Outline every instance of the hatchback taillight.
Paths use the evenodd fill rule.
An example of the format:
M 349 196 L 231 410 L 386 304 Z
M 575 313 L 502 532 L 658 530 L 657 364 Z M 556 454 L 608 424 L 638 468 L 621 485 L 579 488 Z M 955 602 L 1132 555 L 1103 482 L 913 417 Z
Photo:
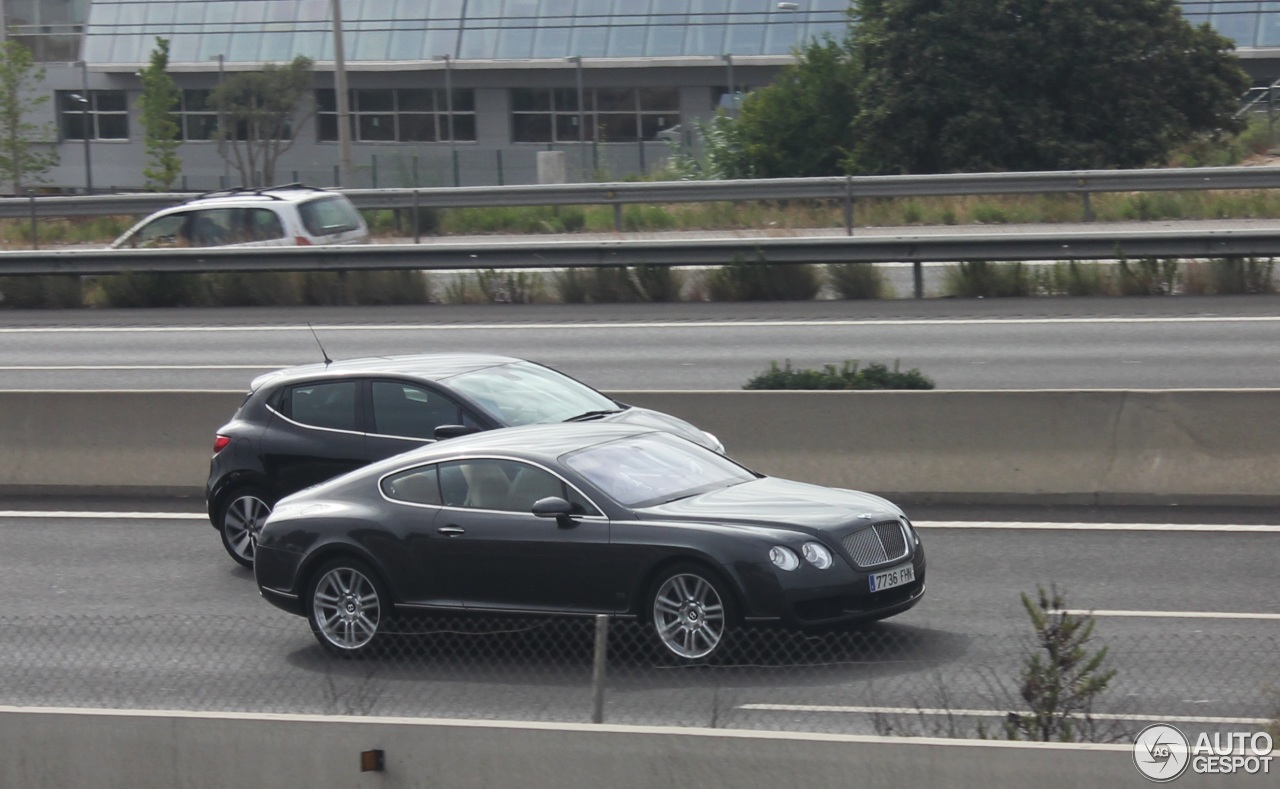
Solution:
M 214 445 L 214 454 L 216 455 L 228 446 L 231 442 L 231 438 L 223 435 L 216 435 Z
M 308 246 L 313 244 L 307 237 L 303 236 L 295 236 L 295 244 L 299 246 Z

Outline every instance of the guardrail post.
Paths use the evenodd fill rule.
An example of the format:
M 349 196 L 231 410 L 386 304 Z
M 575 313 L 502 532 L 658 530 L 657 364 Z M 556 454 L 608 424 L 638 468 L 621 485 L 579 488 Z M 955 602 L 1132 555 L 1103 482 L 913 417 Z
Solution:
M 924 299 L 924 286 L 922 264 L 920 260 L 913 261 L 913 274 L 914 298 L 919 299 Z
M 622 204 L 617 201 L 616 192 L 610 190 L 607 194 L 607 198 L 612 201 L 614 218 L 614 226 L 616 232 L 622 232 L 623 228 L 623 219 Z
M 854 213 L 854 201 L 852 180 L 852 176 L 846 176 L 846 180 L 844 202 L 844 218 L 846 234 L 852 237 L 853 233 Z
M 592 723 L 601 724 L 604 719 L 604 686 L 606 673 L 607 647 L 609 616 L 605 615 L 597 615 L 595 619 L 595 642 L 592 685 L 593 693 Z
M 414 242 L 416 244 L 420 243 L 419 193 L 418 189 L 413 189 L 413 203 L 412 207 L 413 217 L 412 221 Z
M 1088 222 L 1094 221 L 1095 217 L 1091 201 L 1091 193 L 1089 192 L 1082 193 L 1083 211 L 1083 221 Z
M 36 205 L 36 200 L 34 192 L 29 194 L 30 210 L 30 221 L 31 241 L 33 249 L 39 249 L 38 231 Z

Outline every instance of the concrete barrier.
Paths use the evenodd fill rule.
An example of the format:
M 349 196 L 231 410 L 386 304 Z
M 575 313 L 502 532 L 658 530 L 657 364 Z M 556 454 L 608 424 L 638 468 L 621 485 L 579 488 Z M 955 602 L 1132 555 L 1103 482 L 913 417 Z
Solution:
M 1148 785 L 1135 768 L 1128 745 L 1082 745 L 775 733 L 726 730 L 369 718 L 0 708 L 0 787 L 134 789 L 219 789 L 238 786 L 306 787 L 310 789 L 432 787 L 459 789 L 518 786 L 523 789 L 695 787 L 702 789 L 773 789 L 777 787 L 888 789 L 944 786 L 956 789 L 1027 786 L 1043 789 L 1084 789 Z M 385 772 L 360 772 L 360 752 L 375 749 L 385 752 Z M 1223 786 L 1223 778 L 1186 774 L 1177 781 L 1180 788 Z M 1227 780 L 1232 787 L 1270 786 L 1274 776 L 1237 775 Z
M 1048 503 L 1155 504 L 1280 504 L 1280 465 L 1274 461 L 1280 428 L 1280 390 L 1208 391 L 776 392 L 616 392 L 620 400 L 677 414 L 719 435 L 733 457 L 763 473 L 882 493 L 905 503 L 1022 501 Z M 199 493 L 206 479 L 214 431 L 229 418 L 244 396 L 239 392 L 0 392 L 0 493 Z

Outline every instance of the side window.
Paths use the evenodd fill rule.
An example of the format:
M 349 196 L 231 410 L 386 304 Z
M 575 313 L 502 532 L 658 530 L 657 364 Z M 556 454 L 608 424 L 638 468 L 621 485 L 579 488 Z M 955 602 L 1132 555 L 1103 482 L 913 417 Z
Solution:
M 387 497 L 397 501 L 419 504 L 438 505 L 442 503 L 437 466 L 428 466 L 408 470 L 385 478 L 382 482 L 382 490 Z
M 218 209 L 206 209 L 193 212 L 190 226 L 191 246 L 198 247 L 222 246 L 233 242 L 233 233 L 232 229 L 233 213 L 237 209 L 222 208 Z
M 288 399 L 287 415 L 296 422 L 317 427 L 353 431 L 357 431 L 356 404 L 357 381 L 339 381 L 333 382 L 301 385 L 292 387 Z
M 487 459 L 441 464 L 439 474 L 443 503 L 449 506 L 528 513 L 536 501 L 551 496 L 564 498 L 574 505 L 575 513 L 586 515 L 600 515 L 599 511 L 558 477 L 540 468 L 516 461 Z
M 272 210 L 265 208 L 246 208 L 237 210 L 237 221 L 235 231 L 235 243 L 247 243 L 276 240 L 285 237 L 284 228 L 279 216 Z
M 435 392 L 410 384 L 399 382 L 374 380 L 372 384 L 372 396 L 374 415 L 375 432 L 382 435 L 416 438 L 433 438 L 435 429 L 443 425 L 468 424 L 460 407 L 453 401 Z
M 166 248 L 185 247 L 191 245 L 186 227 L 191 214 L 181 213 L 161 217 L 146 224 L 130 237 L 128 245 L 133 248 Z

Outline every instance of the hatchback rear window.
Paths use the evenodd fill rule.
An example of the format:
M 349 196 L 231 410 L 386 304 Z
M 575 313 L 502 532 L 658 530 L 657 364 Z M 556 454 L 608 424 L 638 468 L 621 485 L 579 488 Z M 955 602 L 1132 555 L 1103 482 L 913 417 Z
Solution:
M 358 211 L 348 199 L 340 195 L 333 195 L 299 204 L 299 211 L 304 225 L 308 232 L 316 237 L 357 230 L 361 228 L 362 221 Z

